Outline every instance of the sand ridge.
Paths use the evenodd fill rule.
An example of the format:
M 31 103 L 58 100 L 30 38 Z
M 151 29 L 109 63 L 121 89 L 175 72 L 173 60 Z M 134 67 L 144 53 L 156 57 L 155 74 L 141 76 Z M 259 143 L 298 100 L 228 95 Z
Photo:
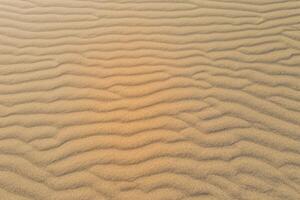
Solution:
M 98 0 L 1 0 L 0 7 L 0 200 L 178 200 L 296 200 L 300 198 L 300 0 L 118 0 L 114 1 Z

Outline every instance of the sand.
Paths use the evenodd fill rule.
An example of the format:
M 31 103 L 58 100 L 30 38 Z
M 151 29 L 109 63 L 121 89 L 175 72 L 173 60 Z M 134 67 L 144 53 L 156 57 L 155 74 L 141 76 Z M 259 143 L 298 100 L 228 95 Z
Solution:
M 300 0 L 150 0 L 0 0 L 0 200 L 214 200 L 300 200 Z

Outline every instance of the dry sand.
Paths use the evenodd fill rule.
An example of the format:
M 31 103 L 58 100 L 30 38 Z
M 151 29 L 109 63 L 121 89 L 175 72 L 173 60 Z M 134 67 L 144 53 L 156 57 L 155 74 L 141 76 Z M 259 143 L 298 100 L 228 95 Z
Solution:
M 300 0 L 68 0 L 0 0 L 0 200 L 226 200 L 300 200 Z

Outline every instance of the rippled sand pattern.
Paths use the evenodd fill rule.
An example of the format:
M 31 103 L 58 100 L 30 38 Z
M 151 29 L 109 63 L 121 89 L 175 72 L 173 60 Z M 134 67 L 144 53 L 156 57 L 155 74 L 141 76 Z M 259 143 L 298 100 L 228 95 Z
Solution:
M 0 200 L 300 200 L 300 0 L 294 0 L 55 0 L 0 0 Z

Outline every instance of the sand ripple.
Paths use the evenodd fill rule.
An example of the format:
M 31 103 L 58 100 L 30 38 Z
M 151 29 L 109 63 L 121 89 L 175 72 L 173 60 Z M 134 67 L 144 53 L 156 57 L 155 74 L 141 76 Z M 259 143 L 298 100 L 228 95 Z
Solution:
M 133 0 L 118 0 L 114 1 L 98 0 L 1 0 L 0 7 L 0 199 L 7 200 L 179 200 L 300 200 L 300 1 L 296 0 Z

